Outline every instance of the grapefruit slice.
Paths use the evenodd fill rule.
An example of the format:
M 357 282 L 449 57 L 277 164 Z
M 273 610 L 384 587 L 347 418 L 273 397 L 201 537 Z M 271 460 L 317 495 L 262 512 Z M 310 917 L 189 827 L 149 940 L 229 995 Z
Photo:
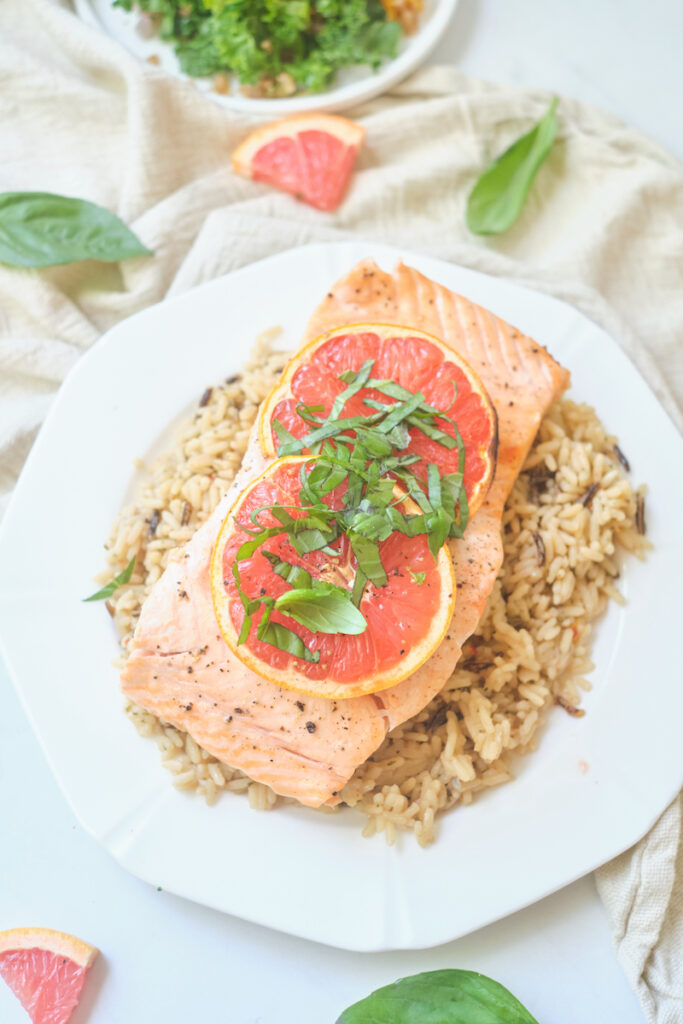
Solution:
M 353 121 L 335 115 L 310 113 L 293 116 L 259 128 L 247 137 L 233 154 L 232 161 L 235 172 L 256 181 L 264 182 L 287 192 L 321 210 L 328 211 L 336 209 L 342 200 L 349 180 L 357 152 L 363 140 L 365 130 Z
M 436 418 L 435 425 L 451 437 L 456 437 L 452 419 L 456 422 L 465 448 L 464 483 L 470 518 L 483 502 L 495 472 L 497 445 L 497 416 L 484 386 L 472 368 L 440 339 L 413 328 L 377 323 L 366 323 L 341 327 L 327 332 L 298 351 L 285 368 L 280 380 L 260 408 L 258 423 L 260 443 L 265 456 L 276 456 L 278 448 L 278 438 L 273 425 L 276 420 L 297 440 L 310 432 L 312 426 L 297 413 L 297 404 L 322 407 L 318 415 L 323 419 L 329 415 L 336 397 L 348 386 L 339 376 L 346 370 L 358 371 L 367 360 L 374 360 L 369 379 L 389 379 L 413 394 L 421 391 L 429 405 L 447 414 L 448 418 Z M 429 463 L 436 465 L 442 475 L 458 472 L 459 447 L 448 448 L 416 427 L 409 428 L 410 442 L 401 454 L 417 453 L 421 460 L 410 468 L 423 481 L 427 479 Z M 387 402 L 391 400 L 374 387 L 364 387 L 350 398 L 339 413 L 340 417 L 367 416 L 376 411 L 365 403 L 365 399 Z
M 0 932 L 0 974 L 25 1008 L 34 1024 L 66 1024 L 78 1002 L 87 973 L 98 953 L 97 949 L 74 937 L 58 931 L 40 928 L 20 928 Z
M 309 629 L 285 612 L 274 610 L 269 621 L 295 633 L 305 649 L 305 656 L 296 656 L 258 637 L 258 629 L 265 611 L 263 607 L 254 612 L 248 631 L 244 630 L 245 608 L 233 570 L 240 547 L 253 538 L 254 524 L 274 529 L 279 525 L 272 511 L 262 511 L 254 518 L 251 514 L 275 504 L 286 506 L 294 519 L 307 516 L 300 497 L 302 471 L 307 475 L 317 460 L 305 457 L 289 457 L 273 461 L 237 499 L 224 521 L 213 550 L 210 573 L 213 604 L 219 628 L 230 649 L 253 671 L 285 688 L 304 694 L 338 699 L 358 696 L 391 687 L 416 671 L 440 643 L 452 619 L 456 591 L 453 565 L 446 545 L 433 558 L 425 534 L 411 538 L 395 532 L 379 542 L 379 554 L 387 579 L 383 584 L 366 583 L 358 609 L 366 624 L 352 633 Z M 309 574 L 314 586 L 322 584 L 341 590 L 350 606 L 358 564 L 348 536 L 342 532 L 327 552 L 317 549 L 301 555 L 295 548 L 286 532 L 271 536 L 248 557 L 239 558 L 239 584 L 247 600 L 257 602 L 265 596 L 278 599 L 293 587 L 282 575 L 282 564 Z M 343 483 L 323 499 L 330 509 L 342 509 L 347 483 Z M 406 513 L 419 511 L 410 498 L 400 493 L 396 499 Z

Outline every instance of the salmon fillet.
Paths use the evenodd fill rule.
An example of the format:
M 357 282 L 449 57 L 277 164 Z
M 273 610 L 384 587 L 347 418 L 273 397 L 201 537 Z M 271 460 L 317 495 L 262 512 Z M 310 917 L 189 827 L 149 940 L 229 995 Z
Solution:
M 454 669 L 464 643 L 476 628 L 502 562 L 501 519 L 503 506 L 547 408 L 568 385 L 569 376 L 540 345 L 490 313 L 402 264 L 391 274 L 383 272 L 373 261 L 363 261 L 333 287 L 311 318 L 304 343 L 333 327 L 360 322 L 394 323 L 434 333 L 464 357 L 481 377 L 499 416 L 498 466 L 487 500 L 470 522 L 463 539 L 449 541 L 459 593 L 450 629 L 436 652 L 417 672 L 393 688 L 367 696 L 338 701 L 307 697 L 285 690 L 250 671 L 228 648 L 217 628 L 209 587 L 209 566 L 213 545 L 222 523 L 237 495 L 266 466 L 255 435 L 251 438 L 241 471 L 214 513 L 168 567 L 144 603 L 122 678 L 123 692 L 135 702 L 190 735 L 212 755 L 283 794 L 312 807 L 339 802 L 339 793 L 356 769 L 380 746 L 388 731 L 416 714 L 438 693 Z

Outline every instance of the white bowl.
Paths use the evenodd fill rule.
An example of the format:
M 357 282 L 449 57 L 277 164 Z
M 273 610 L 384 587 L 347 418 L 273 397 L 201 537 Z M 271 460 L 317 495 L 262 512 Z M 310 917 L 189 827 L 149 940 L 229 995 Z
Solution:
M 262 116 L 275 117 L 305 111 L 329 111 L 346 109 L 388 90 L 417 68 L 435 47 L 446 28 L 459 0 L 426 0 L 417 31 L 409 36 L 403 36 L 398 57 L 384 62 L 376 73 L 366 67 L 347 68 L 339 72 L 334 85 L 322 92 L 277 99 L 260 99 L 243 97 L 239 92 L 225 96 L 214 92 L 210 79 L 190 79 L 211 99 L 227 108 Z M 113 7 L 112 0 L 74 0 L 76 13 L 84 21 L 116 40 L 131 53 L 143 60 L 153 56 L 159 58 L 160 66 L 172 74 L 185 79 L 171 45 L 156 38 L 142 39 L 136 29 L 137 15 Z

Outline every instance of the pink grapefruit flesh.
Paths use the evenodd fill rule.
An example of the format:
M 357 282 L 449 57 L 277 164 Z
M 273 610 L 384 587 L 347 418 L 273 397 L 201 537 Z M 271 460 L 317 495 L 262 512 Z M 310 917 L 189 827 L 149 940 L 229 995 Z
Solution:
M 0 974 L 26 1010 L 33 1024 L 66 1024 L 79 1001 L 87 973 L 97 954 L 97 950 L 73 936 L 47 929 L 19 928 L 0 933 Z
M 362 127 L 345 118 L 326 114 L 303 114 L 255 130 L 238 148 L 233 155 L 233 167 L 237 173 L 280 189 L 323 211 L 331 211 L 337 208 L 344 197 L 357 153 L 364 135 Z

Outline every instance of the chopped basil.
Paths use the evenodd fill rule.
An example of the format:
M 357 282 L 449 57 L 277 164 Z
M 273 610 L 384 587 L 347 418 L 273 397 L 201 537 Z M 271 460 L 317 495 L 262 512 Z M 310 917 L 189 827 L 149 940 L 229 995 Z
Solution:
M 302 639 L 295 632 L 280 624 L 269 622 L 265 629 L 259 630 L 258 637 L 262 641 L 270 644 L 278 649 L 311 663 L 318 663 L 320 658 L 320 651 L 312 651 L 304 644 Z
M 319 651 L 310 651 L 294 631 L 271 620 L 274 610 L 316 633 L 359 635 L 368 625 L 359 609 L 368 581 L 378 588 L 389 582 L 379 546 L 396 532 L 408 537 L 425 536 L 435 562 L 447 538 L 462 536 L 468 515 L 464 483 L 465 449 L 455 419 L 429 404 L 421 391 L 413 393 L 392 381 L 370 377 L 374 360 L 367 360 L 358 371 L 345 371 L 338 377 L 346 387 L 336 396 L 328 418 L 319 417 L 324 407 L 299 403 L 296 408 L 301 419 L 312 429 L 298 439 L 276 419 L 272 424 L 279 443 L 278 455 L 283 456 L 309 451 L 312 458 L 300 464 L 298 505 L 273 504 L 252 510 L 249 524 L 238 524 L 249 537 L 239 548 L 231 571 L 245 612 L 238 643 L 247 642 L 258 610 L 257 638 L 308 661 L 319 661 Z M 319 550 L 333 560 L 339 557 L 338 541 L 344 535 L 358 563 L 351 591 L 315 578 L 307 571 L 262 547 L 270 538 L 283 537 L 300 557 Z M 445 448 L 458 450 L 458 472 L 441 475 L 437 466 L 428 463 L 426 484 L 412 469 L 421 456 L 403 451 L 411 441 L 410 430 L 417 430 Z M 276 598 L 266 593 L 252 599 L 243 589 L 238 565 L 260 551 L 276 574 L 292 587 Z M 346 403 L 363 389 L 372 388 L 390 400 L 364 399 L 368 414 L 342 417 Z M 345 484 L 340 501 L 328 504 L 325 499 Z M 417 587 L 424 584 L 427 574 L 409 572 Z
M 136 556 L 133 557 L 123 571 L 116 576 L 102 588 L 83 600 L 85 602 L 89 602 L 108 599 L 120 587 L 128 583 L 132 576 L 134 569 L 136 560 Z

